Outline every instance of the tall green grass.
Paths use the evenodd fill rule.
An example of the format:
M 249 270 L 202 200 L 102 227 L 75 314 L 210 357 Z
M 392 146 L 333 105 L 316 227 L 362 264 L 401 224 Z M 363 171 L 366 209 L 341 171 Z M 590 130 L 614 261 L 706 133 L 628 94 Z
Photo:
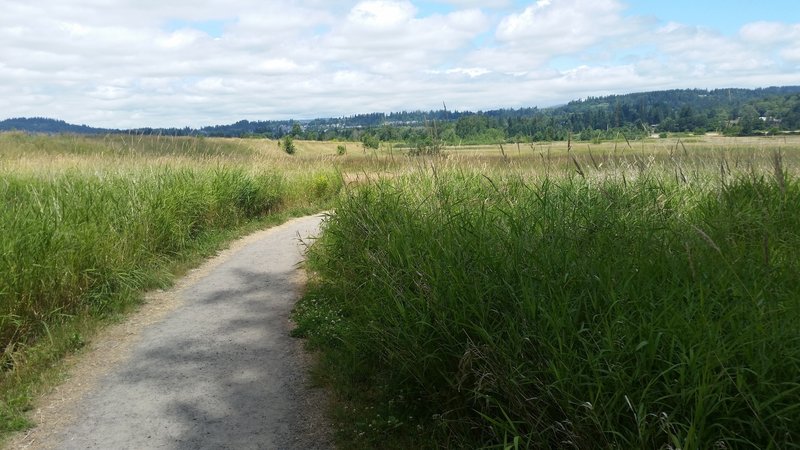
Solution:
M 310 266 L 318 273 L 315 285 L 295 312 L 299 333 L 324 350 L 324 368 L 346 406 L 353 397 L 359 412 L 348 411 L 342 434 L 353 447 L 409 442 L 428 447 L 615 448 L 800 448 L 800 208 L 800 183 L 778 167 L 777 177 L 756 174 L 702 178 L 687 183 L 678 176 L 642 172 L 633 179 L 579 177 L 531 179 L 507 175 L 491 179 L 466 170 L 411 175 L 363 186 L 341 199 L 311 254 Z
M 164 170 L 130 175 L 90 175 L 74 172 L 47 179 L 9 175 L 0 179 L 0 249 L 0 335 L 7 355 L 18 344 L 37 338 L 49 323 L 59 316 L 74 314 L 83 309 L 104 310 L 113 299 L 108 293 L 145 287 L 154 284 L 152 267 L 162 266 L 165 259 L 184 250 L 205 231 L 235 226 L 279 207 L 286 194 L 285 182 L 279 174 L 252 176 L 237 170 L 220 170 L 208 173 L 185 170 Z
M 66 169 L 55 174 L 0 172 L 0 389 L 0 432 L 25 427 L 24 410 L 30 405 L 31 389 L 37 376 L 64 354 L 83 345 L 82 324 L 118 314 L 137 302 L 143 290 L 167 285 L 177 265 L 195 253 L 206 254 L 221 245 L 224 237 L 256 220 L 289 210 L 316 211 L 326 207 L 341 186 L 341 176 L 333 171 L 317 170 L 303 176 L 287 177 L 280 173 L 256 168 L 219 167 L 175 168 L 165 167 L 137 169 L 124 167 L 117 171 L 94 171 Z

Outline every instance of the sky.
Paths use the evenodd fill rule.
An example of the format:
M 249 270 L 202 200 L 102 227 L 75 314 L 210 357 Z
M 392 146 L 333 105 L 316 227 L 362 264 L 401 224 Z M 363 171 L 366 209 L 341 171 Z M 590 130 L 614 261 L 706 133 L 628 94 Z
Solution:
M 754 1 L 750 0 L 368 0 L 362 1 L 314 0 L 3 0 L 0 10 L 0 117 L 49 117 L 99 127 L 198 127 L 242 120 L 299 119 L 346 116 L 359 113 L 439 109 L 445 103 L 450 110 L 484 110 L 509 107 L 550 106 L 585 97 L 677 88 L 763 87 L 800 84 L 800 11 L 795 0 Z

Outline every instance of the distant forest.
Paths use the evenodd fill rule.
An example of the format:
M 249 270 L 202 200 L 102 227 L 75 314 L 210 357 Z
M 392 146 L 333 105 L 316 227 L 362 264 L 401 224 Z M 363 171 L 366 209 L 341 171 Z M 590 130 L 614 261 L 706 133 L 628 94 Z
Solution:
M 305 120 L 255 121 L 242 120 L 233 124 L 197 128 L 145 128 L 129 130 L 104 129 L 69 124 L 63 121 L 43 118 L 17 118 L 0 121 L 0 131 L 9 130 L 44 133 L 106 134 L 117 133 L 281 138 L 288 134 L 300 139 L 361 141 L 367 147 L 377 147 L 380 142 L 401 142 L 411 145 L 428 145 L 433 140 L 449 145 L 564 140 L 597 140 L 617 137 L 621 133 L 629 138 L 668 133 L 696 133 L 717 132 L 728 135 L 775 134 L 800 130 L 800 85 L 754 89 L 682 89 L 587 98 L 556 107 L 542 108 L 501 109 L 488 111 L 466 112 L 448 110 L 361 114 L 348 117 Z

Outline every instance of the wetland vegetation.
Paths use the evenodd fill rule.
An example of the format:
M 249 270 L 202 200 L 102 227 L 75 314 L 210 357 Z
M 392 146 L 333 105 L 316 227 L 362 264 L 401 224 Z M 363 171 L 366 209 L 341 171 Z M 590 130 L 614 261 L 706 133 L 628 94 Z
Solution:
M 277 140 L 115 135 L 86 137 L 0 133 L 0 309 L 0 334 L 4 339 L 1 424 L 5 432 L 29 426 L 25 413 L 33 397 L 58 379 L 58 360 L 91 340 L 94 330 L 136 306 L 144 290 L 160 287 L 237 236 L 285 216 L 331 210 L 323 235 L 310 251 L 311 283 L 295 312 L 296 332 L 320 352 L 317 380 L 334 391 L 333 413 L 341 447 L 648 448 L 792 448 L 800 445 L 800 384 L 798 259 L 800 138 L 793 136 L 735 138 L 715 136 L 599 140 L 595 143 L 542 141 L 509 145 L 451 146 L 435 141 L 436 152 L 412 152 L 392 143 L 293 141 L 294 155 L 287 154 Z

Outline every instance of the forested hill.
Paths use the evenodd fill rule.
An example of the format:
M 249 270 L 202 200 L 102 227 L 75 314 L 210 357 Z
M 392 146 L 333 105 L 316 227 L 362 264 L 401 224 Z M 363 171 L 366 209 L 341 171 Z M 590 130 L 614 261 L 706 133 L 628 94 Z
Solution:
M 93 128 L 85 125 L 72 125 L 60 120 L 37 118 L 19 118 L 0 121 L 0 131 L 15 130 L 30 132 L 95 134 L 106 133 L 131 133 L 233 137 L 251 136 L 280 137 L 288 133 L 307 139 L 372 139 L 410 142 L 425 138 L 427 124 L 437 122 L 442 139 L 456 143 L 484 143 L 508 140 L 542 140 L 565 139 L 570 135 L 595 138 L 618 133 L 639 134 L 670 132 L 702 132 L 715 131 L 730 134 L 753 134 L 800 129 L 800 85 L 752 89 L 683 89 L 594 97 L 572 101 L 565 105 L 546 108 L 501 109 L 477 112 L 448 110 L 444 104 L 442 110 L 360 114 L 347 117 L 300 120 L 241 121 L 228 125 L 219 125 L 200 128 L 149 128 L 126 130 Z
M 110 132 L 119 132 L 119 130 L 112 130 L 90 127 L 86 125 L 77 125 L 66 123 L 65 121 L 46 118 L 34 117 L 36 118 L 13 118 L 0 121 L 0 131 L 10 131 L 14 130 L 23 131 L 34 133 L 63 133 L 86 134 L 104 134 Z
M 659 106 L 674 110 L 687 106 L 700 110 L 714 109 L 724 107 L 739 107 L 753 100 L 761 99 L 769 97 L 782 96 L 800 93 L 800 86 L 787 86 L 752 89 L 741 89 L 737 88 L 706 90 L 698 89 L 680 89 L 595 97 L 570 102 L 566 105 L 554 108 L 568 112 L 579 112 L 587 108 L 607 107 L 618 103 L 623 105 L 648 106 Z
M 728 121 L 734 121 L 738 118 L 755 119 L 762 117 L 792 122 L 796 129 L 800 124 L 798 111 L 791 111 L 791 107 L 787 109 L 787 101 L 795 106 L 799 105 L 797 96 L 800 92 L 800 86 L 787 86 L 755 89 L 723 89 L 707 90 L 691 89 L 658 91 L 620 95 L 615 95 L 577 100 L 549 111 L 550 115 L 569 117 L 586 128 L 599 129 L 609 127 L 621 127 L 627 124 L 637 124 L 658 125 L 659 129 L 666 131 L 691 131 L 698 128 L 711 130 Z

